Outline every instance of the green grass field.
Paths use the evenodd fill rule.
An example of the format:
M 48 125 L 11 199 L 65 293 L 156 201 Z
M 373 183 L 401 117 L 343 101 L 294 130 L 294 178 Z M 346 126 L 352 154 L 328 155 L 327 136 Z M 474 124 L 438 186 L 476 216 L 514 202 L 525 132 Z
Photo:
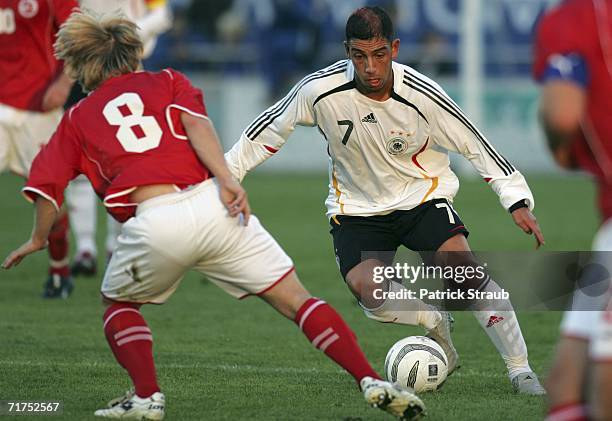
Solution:
M 390 419 L 387 415 L 366 406 L 352 379 L 309 344 L 296 327 L 255 298 L 237 302 L 196 274 L 189 274 L 167 305 L 145 307 L 143 312 L 154 332 L 159 381 L 167 397 L 167 420 L 216 420 L 220 419 L 295 420 Z M 98 290 L 100 279 L 78 278 L 73 296 L 65 301 L 43 301 L 40 296 L 46 272 L 46 253 L 38 253 L 10 272 L 0 271 L 0 400 L 62 400 L 65 414 L 51 419 L 94 420 L 93 411 L 129 387 L 128 377 L 115 362 L 103 336 Z M 295 261 L 301 279 L 311 292 L 333 304 L 353 327 L 365 351 L 377 369 L 382 370 L 385 353 L 396 340 L 412 334 L 422 334 L 419 329 L 373 322 L 365 318 L 341 280 L 335 262 L 323 206 L 327 182 L 324 176 L 282 175 L 253 175 L 246 183 L 254 210 Z M 456 314 L 455 342 L 462 359 L 462 367 L 438 393 L 423 394 L 430 420 L 542 420 L 544 399 L 513 395 L 502 361 L 470 313 Z M 586 179 L 535 179 L 530 180 L 537 201 L 536 212 L 547 239 L 546 250 L 588 250 L 597 225 L 592 184 Z M 484 183 L 477 180 L 464 182 L 454 205 L 471 231 L 470 242 L 475 250 L 532 250 L 534 241 L 517 229 Z M 0 175 L 2 202 L 0 206 L 0 257 L 26 240 L 31 230 L 32 207 L 17 194 L 22 182 L 16 176 Z M 559 313 L 524 313 L 519 314 L 533 369 L 543 377 L 550 362 L 558 331 Z

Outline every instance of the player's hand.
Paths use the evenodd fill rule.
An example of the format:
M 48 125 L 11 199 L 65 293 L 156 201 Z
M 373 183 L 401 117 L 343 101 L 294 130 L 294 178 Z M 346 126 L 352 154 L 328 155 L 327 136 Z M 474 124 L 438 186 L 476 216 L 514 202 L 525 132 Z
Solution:
M 221 200 L 228 210 L 231 217 L 235 217 L 242 214 L 243 224 L 246 226 L 248 222 L 251 212 L 249 203 L 247 197 L 247 193 L 239 183 L 232 179 L 224 182 L 219 181 L 220 195 Z
M 544 237 L 535 217 L 530 210 L 526 207 L 522 207 L 513 211 L 511 215 L 516 225 L 520 227 L 525 233 L 529 234 L 533 234 L 537 242 L 536 249 L 545 243 Z
M 63 106 L 68 98 L 72 86 L 72 82 L 68 79 L 64 77 L 60 77 L 49 86 L 46 91 L 43 97 L 42 104 L 42 111 L 48 111 L 53 110 Z
M 47 246 L 47 241 L 38 241 L 31 239 L 20 247 L 9 254 L 2 264 L 2 268 L 6 269 L 10 269 L 11 267 L 16 266 L 28 255 L 43 249 Z

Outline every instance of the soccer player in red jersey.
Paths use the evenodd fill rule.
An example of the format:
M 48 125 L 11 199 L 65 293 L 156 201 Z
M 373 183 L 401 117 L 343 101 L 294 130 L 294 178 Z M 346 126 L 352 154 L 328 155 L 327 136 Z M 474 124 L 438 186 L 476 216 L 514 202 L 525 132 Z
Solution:
M 70 227 L 75 243 L 75 252 L 70 273 L 74 276 L 95 276 L 97 271 L 97 248 L 96 241 L 97 209 L 95 193 L 85 176 L 75 178 L 67 190 L 66 197 L 70 218 Z M 143 56 L 145 60 L 152 54 L 156 44 L 158 36 L 168 30 L 172 25 L 172 14 L 169 5 L 166 0 L 79 0 L 80 7 L 100 16 L 119 12 L 124 16 L 138 24 L 139 33 L 144 45 Z M 115 247 L 117 238 L 120 231 L 120 224 L 107 214 L 106 223 L 106 234 L 105 247 L 107 260 Z M 65 105 L 66 110 L 86 95 L 76 83 Z
M 42 146 L 51 136 L 62 116 L 62 107 L 73 83 L 63 72 L 61 63 L 53 56 L 53 43 L 56 31 L 78 5 L 75 0 L 0 0 L 0 105 L 0 172 L 10 170 L 22 176 L 27 177 L 32 161 Z M 54 225 L 48 238 L 50 263 L 49 276 L 42 295 L 47 298 L 67 297 L 72 289 L 72 281 L 69 276 L 68 257 L 68 218 L 64 211 Z
M 310 342 L 351 374 L 361 387 L 367 402 L 404 419 L 414 419 L 424 411 L 423 403 L 410 391 L 400 390 L 381 380 L 364 356 L 353 333 L 334 309 L 323 301 L 310 295 L 299 282 L 291 260 L 250 211 L 245 191 L 231 176 L 212 124 L 207 116 L 201 93 L 180 73 L 170 69 L 155 73 L 138 71 L 143 45 L 132 22 L 121 18 L 98 19 L 77 12 L 61 27 L 56 44 L 56 55 L 65 61 L 66 69 L 90 94 L 66 112 L 56 132 L 34 161 L 24 193 L 36 206 L 36 219 L 31 239 L 8 256 L 3 265 L 4 269 L 16 265 L 26 256 L 42 248 L 53 221 L 64 200 L 63 192 L 70 180 L 80 174 L 85 174 L 111 215 L 124 224 L 101 287 L 105 310 L 103 318 L 104 333 L 118 363 L 128 371 L 135 390 L 94 413 L 98 416 L 110 418 L 160 420 L 164 418 L 165 398 L 158 386 L 152 352 L 152 334 L 139 309 L 145 303 L 162 304 L 172 295 L 186 271 L 193 268 L 203 273 L 217 285 L 236 298 L 257 295 L 299 326 Z
M 535 79 L 542 85 L 541 100 L 541 119 L 550 148 L 558 164 L 564 168 L 585 170 L 593 175 L 597 186 L 598 202 L 602 223 L 593 243 L 594 251 L 612 251 L 612 119 L 609 114 L 612 109 L 612 0 L 566 0 L 543 17 L 538 27 L 533 71 Z M 605 295 L 592 298 L 578 290 L 573 301 L 582 311 L 569 311 L 565 314 L 561 329 L 562 337 L 558 345 L 556 358 L 547 383 L 550 409 L 549 420 L 608 419 L 612 417 L 612 401 L 608 396 L 612 391 L 612 335 L 605 333 L 612 330 L 612 320 L 608 320 L 601 311 L 609 298 Z M 591 385 L 587 386 L 587 371 L 591 368 L 595 370 Z M 590 388 L 590 396 L 585 395 Z

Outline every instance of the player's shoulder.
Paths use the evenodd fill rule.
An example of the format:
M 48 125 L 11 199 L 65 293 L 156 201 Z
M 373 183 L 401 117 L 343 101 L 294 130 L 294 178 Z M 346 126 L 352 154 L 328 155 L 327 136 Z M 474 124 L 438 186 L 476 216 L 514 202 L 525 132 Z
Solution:
M 401 74 L 402 78 L 402 82 L 400 91 L 412 96 L 423 96 L 427 97 L 432 94 L 448 96 L 442 87 L 442 86 L 431 78 L 410 66 L 397 62 L 393 62 L 393 71 Z
M 540 33 L 548 30 L 551 36 L 558 35 L 557 31 L 582 31 L 592 29 L 592 25 L 588 24 L 589 17 L 593 14 L 593 7 L 592 2 L 586 2 L 583 0 L 565 0 L 565 1 L 549 9 L 542 17 L 538 25 L 538 30 Z
M 187 76 L 183 73 L 177 70 L 168 67 L 163 69 L 158 72 L 152 73 L 150 74 L 156 75 L 162 77 L 167 77 L 171 79 L 169 80 L 183 79 L 187 79 Z
M 340 60 L 331 65 L 309 74 L 302 78 L 294 88 L 295 89 L 303 91 L 308 96 L 316 98 L 319 95 L 327 91 L 350 81 L 352 77 L 350 74 L 350 60 Z

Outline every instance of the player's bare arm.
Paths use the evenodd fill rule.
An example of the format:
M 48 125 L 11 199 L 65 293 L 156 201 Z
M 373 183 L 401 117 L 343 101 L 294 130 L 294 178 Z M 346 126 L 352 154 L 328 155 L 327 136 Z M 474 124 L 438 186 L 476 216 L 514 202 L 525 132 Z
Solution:
M 49 85 L 43 97 L 42 106 L 43 111 L 48 111 L 62 107 L 67 99 L 74 81 L 68 77 L 64 72 L 59 77 Z
M 9 255 L 4 261 L 2 266 L 5 270 L 17 265 L 27 256 L 46 247 L 49 234 L 57 216 L 58 212 L 53 203 L 39 195 L 35 203 L 36 210 L 34 226 L 32 233 L 31 238 L 21 246 L 9 254 Z
M 571 155 L 570 146 L 572 139 L 580 134 L 580 124 L 586 105 L 586 95 L 584 89 L 571 81 L 555 80 L 546 83 L 542 90 L 540 109 L 540 116 L 549 147 L 557 164 L 564 168 L 575 168 Z
M 244 217 L 244 223 L 247 224 L 251 212 L 247 197 L 247 193 L 233 177 L 227 166 L 215 129 L 210 120 L 193 116 L 187 113 L 182 113 L 181 120 L 190 141 L 200 160 L 207 166 L 217 179 L 219 183 L 221 199 L 229 211 L 230 216 L 238 216 L 241 212 Z

